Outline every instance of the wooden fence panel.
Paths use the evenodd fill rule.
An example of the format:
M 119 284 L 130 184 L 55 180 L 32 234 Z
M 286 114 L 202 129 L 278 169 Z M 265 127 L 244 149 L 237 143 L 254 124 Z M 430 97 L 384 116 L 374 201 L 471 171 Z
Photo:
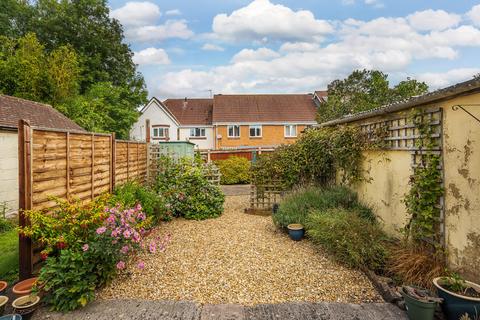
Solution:
M 28 122 L 21 120 L 19 124 L 19 166 L 20 226 L 28 226 L 29 222 L 23 214 L 23 210 L 43 210 L 47 212 L 56 206 L 56 202 L 52 200 L 52 196 L 62 199 L 79 199 L 84 202 L 88 202 L 101 194 L 113 191 L 114 186 L 129 181 L 145 182 L 147 173 L 147 144 L 143 143 L 116 140 L 114 135 L 72 131 L 68 131 L 31 127 Z M 20 278 L 24 279 L 32 275 L 36 263 L 40 262 L 39 252 L 42 246 L 31 242 L 28 238 L 20 236 L 19 240 L 20 268 Z

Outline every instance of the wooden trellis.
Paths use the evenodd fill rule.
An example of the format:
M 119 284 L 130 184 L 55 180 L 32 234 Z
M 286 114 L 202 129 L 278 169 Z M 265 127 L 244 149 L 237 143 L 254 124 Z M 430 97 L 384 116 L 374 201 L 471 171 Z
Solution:
M 274 204 L 278 204 L 281 200 L 285 194 L 285 190 L 283 182 L 279 180 L 272 180 L 262 184 L 257 184 L 253 183 L 251 186 L 250 197 L 250 207 L 246 211 L 247 213 L 258 214 L 270 214 L 273 208 Z

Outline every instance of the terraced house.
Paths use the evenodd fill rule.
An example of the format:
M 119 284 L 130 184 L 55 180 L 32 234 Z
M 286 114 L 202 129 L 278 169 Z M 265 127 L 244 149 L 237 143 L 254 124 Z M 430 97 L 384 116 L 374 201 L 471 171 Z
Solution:
M 131 133 L 131 139 L 153 142 L 174 141 L 189 141 L 196 144 L 197 148 L 201 150 L 243 149 L 263 147 L 270 148 L 285 144 L 293 143 L 306 128 L 317 125 L 315 118 L 318 105 L 321 100 L 326 98 L 324 92 L 318 91 L 314 94 L 268 94 L 246 95 L 227 95 L 219 94 L 210 99 L 168 99 L 163 102 L 153 97 L 144 108 L 138 121 L 133 127 Z

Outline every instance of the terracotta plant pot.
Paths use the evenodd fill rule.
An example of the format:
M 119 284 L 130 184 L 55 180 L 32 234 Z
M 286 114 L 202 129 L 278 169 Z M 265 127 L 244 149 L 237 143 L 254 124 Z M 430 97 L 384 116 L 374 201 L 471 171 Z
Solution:
M 442 286 L 444 283 L 444 277 L 434 278 L 433 282 L 437 290 L 439 296 L 445 300 L 441 305 L 443 311 L 447 317 L 448 320 L 457 320 L 461 317 L 466 314 L 472 319 L 476 319 L 475 317 L 480 314 L 480 298 L 476 298 L 462 295 L 457 293 L 452 292 L 446 289 Z M 468 286 L 479 292 L 480 292 L 480 285 L 469 281 L 465 281 L 467 286 Z
M 6 306 L 9 299 L 8 297 L 4 296 L 0 296 L 0 316 L 4 313 L 5 309 Z
M 3 294 L 6 289 L 8 285 L 8 283 L 4 281 L 0 281 L 0 294 Z
M 14 286 L 12 290 L 14 294 L 18 296 L 22 296 L 30 294 L 32 290 L 32 288 L 35 284 L 38 278 L 34 277 L 35 278 L 30 278 L 19 282 Z
M 30 319 L 30 318 L 38 307 L 39 307 L 40 297 L 36 295 L 28 295 L 20 297 L 13 301 L 12 306 L 14 308 L 14 312 L 17 314 L 21 315 L 23 319 Z
M 291 224 L 287 226 L 289 235 L 291 239 L 295 241 L 299 241 L 304 237 L 305 231 L 303 225 L 299 224 Z

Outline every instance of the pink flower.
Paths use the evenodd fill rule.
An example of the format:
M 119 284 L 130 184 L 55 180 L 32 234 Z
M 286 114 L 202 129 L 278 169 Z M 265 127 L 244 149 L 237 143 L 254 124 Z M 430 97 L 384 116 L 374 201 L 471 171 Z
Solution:
M 155 252 L 156 254 L 156 243 L 153 241 L 151 241 L 149 245 L 149 249 L 150 253 L 154 254 Z
M 120 249 L 121 254 L 122 253 L 123 254 L 127 254 L 129 250 L 129 246 L 127 245 L 126 245 L 124 246 Z
M 82 246 L 82 250 L 85 252 L 89 250 L 89 245 L 87 244 L 85 244 Z
M 130 230 L 126 230 L 123 232 L 123 236 L 128 239 L 129 237 L 130 239 L 131 234 Z
M 125 262 L 123 261 L 119 261 L 116 266 L 118 270 L 122 270 L 125 269 Z
M 106 227 L 101 227 L 97 229 L 96 232 L 96 233 L 100 235 L 101 234 L 105 233 L 106 229 Z
M 145 267 L 145 265 L 143 261 L 140 261 L 137 266 L 139 268 L 137 269 L 143 270 Z
M 133 235 L 132 240 L 133 238 L 133 241 L 137 243 L 140 242 L 140 234 L 139 236 L 138 232 L 134 232 Z
M 108 218 L 107 217 L 107 222 L 111 224 L 113 224 L 115 222 L 115 218 L 114 214 L 110 214 Z

